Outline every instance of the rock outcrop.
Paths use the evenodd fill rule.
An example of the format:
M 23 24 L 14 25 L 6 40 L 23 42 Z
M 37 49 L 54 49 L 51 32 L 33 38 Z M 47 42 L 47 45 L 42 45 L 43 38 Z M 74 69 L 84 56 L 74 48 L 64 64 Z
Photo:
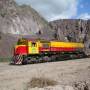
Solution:
M 50 28 L 51 27 L 49 27 L 47 22 L 33 9 L 29 6 L 25 5 L 21 5 L 21 6 L 16 3 L 15 1 L 11 0 L 0 0 L 0 31 L 3 31 L 1 32 L 8 34 L 6 33 L 15 34 L 28 35 L 32 35 L 38 33 L 40 30 L 42 34 L 43 33 L 44 33 L 45 30 L 48 30 L 49 32 Z
M 15 46 L 17 39 L 18 41 L 18 38 L 10 34 L 5 34 L 1 33 L 0 38 L 0 58 L 8 58 L 12 56 L 13 54 L 14 44 Z

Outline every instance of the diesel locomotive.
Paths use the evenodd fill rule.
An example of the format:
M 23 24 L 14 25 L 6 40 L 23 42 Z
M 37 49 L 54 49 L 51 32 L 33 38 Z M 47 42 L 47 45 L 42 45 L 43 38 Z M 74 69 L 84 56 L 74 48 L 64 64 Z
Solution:
M 44 40 L 34 39 L 21 38 L 21 40 L 20 38 L 15 46 L 14 51 L 14 52 L 12 60 L 12 63 L 17 65 L 24 64 L 33 63 L 48 62 L 60 60 L 72 59 L 81 58 L 85 56 L 84 51 L 83 53 L 84 45 L 83 43 L 68 42 L 54 41 L 53 40 L 51 41 Z

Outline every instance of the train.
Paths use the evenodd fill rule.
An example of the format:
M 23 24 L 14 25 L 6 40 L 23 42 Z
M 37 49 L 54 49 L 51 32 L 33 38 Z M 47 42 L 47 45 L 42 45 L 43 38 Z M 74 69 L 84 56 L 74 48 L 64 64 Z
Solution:
M 14 51 L 12 60 L 12 64 L 19 65 L 24 65 L 30 63 L 34 63 L 47 62 L 58 61 L 62 60 L 73 59 L 85 57 L 85 54 L 83 50 L 84 49 L 84 45 L 83 43 L 69 42 L 64 42 L 53 40 L 49 41 L 51 40 L 46 40 L 34 39 L 20 38 L 17 42 L 17 43 L 14 48 Z

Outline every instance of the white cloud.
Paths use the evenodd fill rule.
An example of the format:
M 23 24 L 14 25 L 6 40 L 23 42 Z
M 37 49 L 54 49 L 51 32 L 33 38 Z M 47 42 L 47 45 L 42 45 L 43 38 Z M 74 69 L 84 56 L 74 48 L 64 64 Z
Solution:
M 78 17 L 78 19 L 82 19 L 86 20 L 90 19 L 90 14 L 86 13 L 82 14 Z
M 78 2 L 77 4 L 78 0 L 16 0 L 20 2 L 21 1 L 23 1 L 23 3 L 27 2 L 29 4 L 40 13 L 43 17 L 49 21 L 50 21 L 62 18 L 62 19 L 65 18 L 70 18 L 76 15 L 77 13 L 77 6 Z

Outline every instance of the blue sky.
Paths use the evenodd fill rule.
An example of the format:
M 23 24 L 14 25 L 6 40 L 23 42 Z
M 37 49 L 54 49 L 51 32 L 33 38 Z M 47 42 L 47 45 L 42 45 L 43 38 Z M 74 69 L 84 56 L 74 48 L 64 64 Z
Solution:
M 72 18 L 81 19 L 86 19 L 84 20 L 90 19 L 90 0 L 15 0 L 18 2 L 16 3 L 23 4 L 27 4 L 31 6 L 33 8 L 43 17 L 48 21 L 51 21 L 59 19 L 68 19 Z
M 90 19 L 90 0 L 79 0 L 79 3 L 77 9 L 78 7 L 77 13 L 77 17 L 84 19 Z

